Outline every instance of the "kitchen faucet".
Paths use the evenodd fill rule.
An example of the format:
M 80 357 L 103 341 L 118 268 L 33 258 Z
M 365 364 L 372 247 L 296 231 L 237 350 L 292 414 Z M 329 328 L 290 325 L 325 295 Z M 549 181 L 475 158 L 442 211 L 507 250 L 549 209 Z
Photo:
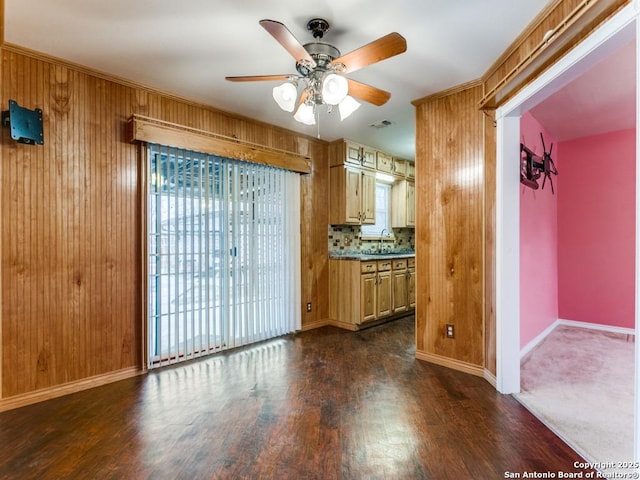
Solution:
M 389 233 L 387 229 L 385 228 L 383 228 L 381 232 L 380 237 L 378 248 L 378 252 L 381 253 L 382 253 L 382 249 L 383 239 L 385 231 L 388 233 Z

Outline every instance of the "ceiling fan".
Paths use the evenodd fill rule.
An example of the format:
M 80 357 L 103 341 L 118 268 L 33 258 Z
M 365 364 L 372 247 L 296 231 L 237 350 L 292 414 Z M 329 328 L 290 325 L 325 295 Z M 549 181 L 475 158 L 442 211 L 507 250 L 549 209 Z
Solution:
M 324 34 L 329 28 L 329 23 L 325 19 L 315 18 L 307 22 L 307 27 L 316 41 L 302 45 L 283 23 L 272 20 L 264 19 L 258 23 L 295 58 L 297 74 L 266 75 L 252 76 L 230 76 L 225 79 L 234 82 L 273 81 L 285 80 L 285 82 L 273 88 L 273 97 L 282 109 L 289 112 L 296 110 L 294 117 L 297 121 L 310 125 L 315 124 L 317 105 L 326 105 L 329 112 L 333 106 L 338 106 L 342 121 L 360 106 L 358 99 L 380 107 L 390 99 L 391 93 L 348 78 L 345 75 L 399 54 L 406 52 L 406 40 L 398 33 L 391 33 L 344 55 L 334 46 L 321 41 Z M 298 98 L 298 85 L 302 86 L 301 93 Z

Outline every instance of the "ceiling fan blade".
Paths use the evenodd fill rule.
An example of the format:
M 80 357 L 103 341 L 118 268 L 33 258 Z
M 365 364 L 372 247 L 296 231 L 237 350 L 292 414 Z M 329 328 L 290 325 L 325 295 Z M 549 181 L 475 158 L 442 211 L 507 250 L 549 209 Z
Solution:
M 226 80 L 234 82 L 242 82 L 265 81 L 287 80 L 292 76 L 289 74 L 283 74 L 281 75 L 273 75 L 251 76 L 231 76 L 225 77 Z
M 298 101 L 295 111 L 297 112 L 297 111 L 302 104 L 306 101 L 308 97 L 308 93 L 306 89 L 304 90 L 303 90 Z
M 353 72 L 367 66 L 405 52 L 407 48 L 406 41 L 400 34 L 393 32 L 336 59 L 331 62 L 330 67 L 335 67 L 340 64 L 346 67 L 340 72 L 345 74 Z
M 388 92 L 351 79 L 347 79 L 349 88 L 347 93 L 353 97 L 354 97 L 377 106 L 381 106 L 387 102 L 392 95 Z
M 310 63 L 312 67 L 316 67 L 317 65 L 315 61 L 303 46 L 287 28 L 284 24 L 273 20 L 264 19 L 259 22 L 262 27 L 277 41 L 282 45 L 297 62 L 304 60 Z

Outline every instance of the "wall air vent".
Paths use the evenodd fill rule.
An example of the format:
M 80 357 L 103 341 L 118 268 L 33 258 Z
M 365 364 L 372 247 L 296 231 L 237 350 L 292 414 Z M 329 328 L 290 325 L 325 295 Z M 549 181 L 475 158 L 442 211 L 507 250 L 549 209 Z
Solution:
M 369 125 L 370 127 L 377 128 L 384 128 L 392 124 L 392 122 L 388 120 L 380 120 L 382 121 L 375 122 Z

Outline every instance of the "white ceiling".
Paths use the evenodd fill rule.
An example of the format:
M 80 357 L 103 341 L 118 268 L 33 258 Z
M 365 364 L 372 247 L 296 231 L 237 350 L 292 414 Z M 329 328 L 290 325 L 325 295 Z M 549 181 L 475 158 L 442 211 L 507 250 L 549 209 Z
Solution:
M 634 128 L 636 121 L 636 104 L 635 100 L 636 82 L 636 57 L 635 34 L 628 40 L 571 82 L 531 109 L 531 113 L 549 132 L 558 142 L 627 129 Z
M 398 0 L 393 2 L 377 0 L 192 0 L 180 2 L 175 0 L 111 0 L 105 1 L 64 0 L 5 0 L 5 41 L 222 109 L 313 136 L 317 135 L 317 128 L 302 125 L 277 107 L 270 94 L 275 82 L 233 83 L 223 80 L 227 76 L 296 73 L 293 59 L 257 22 L 266 18 L 283 22 L 302 44 L 314 40 L 305 27 L 309 18 L 322 17 L 329 21 L 331 28 L 323 40 L 336 46 L 345 54 L 394 30 L 407 39 L 407 52 L 349 75 L 354 79 L 391 92 L 391 100 L 381 108 L 365 104 L 343 123 L 334 115 L 330 118 L 321 117 L 318 134 L 324 139 L 348 138 L 406 158 L 414 158 L 414 109 L 410 101 L 480 77 L 546 4 L 548 0 Z M 367 125 L 387 119 L 393 124 L 380 130 Z

